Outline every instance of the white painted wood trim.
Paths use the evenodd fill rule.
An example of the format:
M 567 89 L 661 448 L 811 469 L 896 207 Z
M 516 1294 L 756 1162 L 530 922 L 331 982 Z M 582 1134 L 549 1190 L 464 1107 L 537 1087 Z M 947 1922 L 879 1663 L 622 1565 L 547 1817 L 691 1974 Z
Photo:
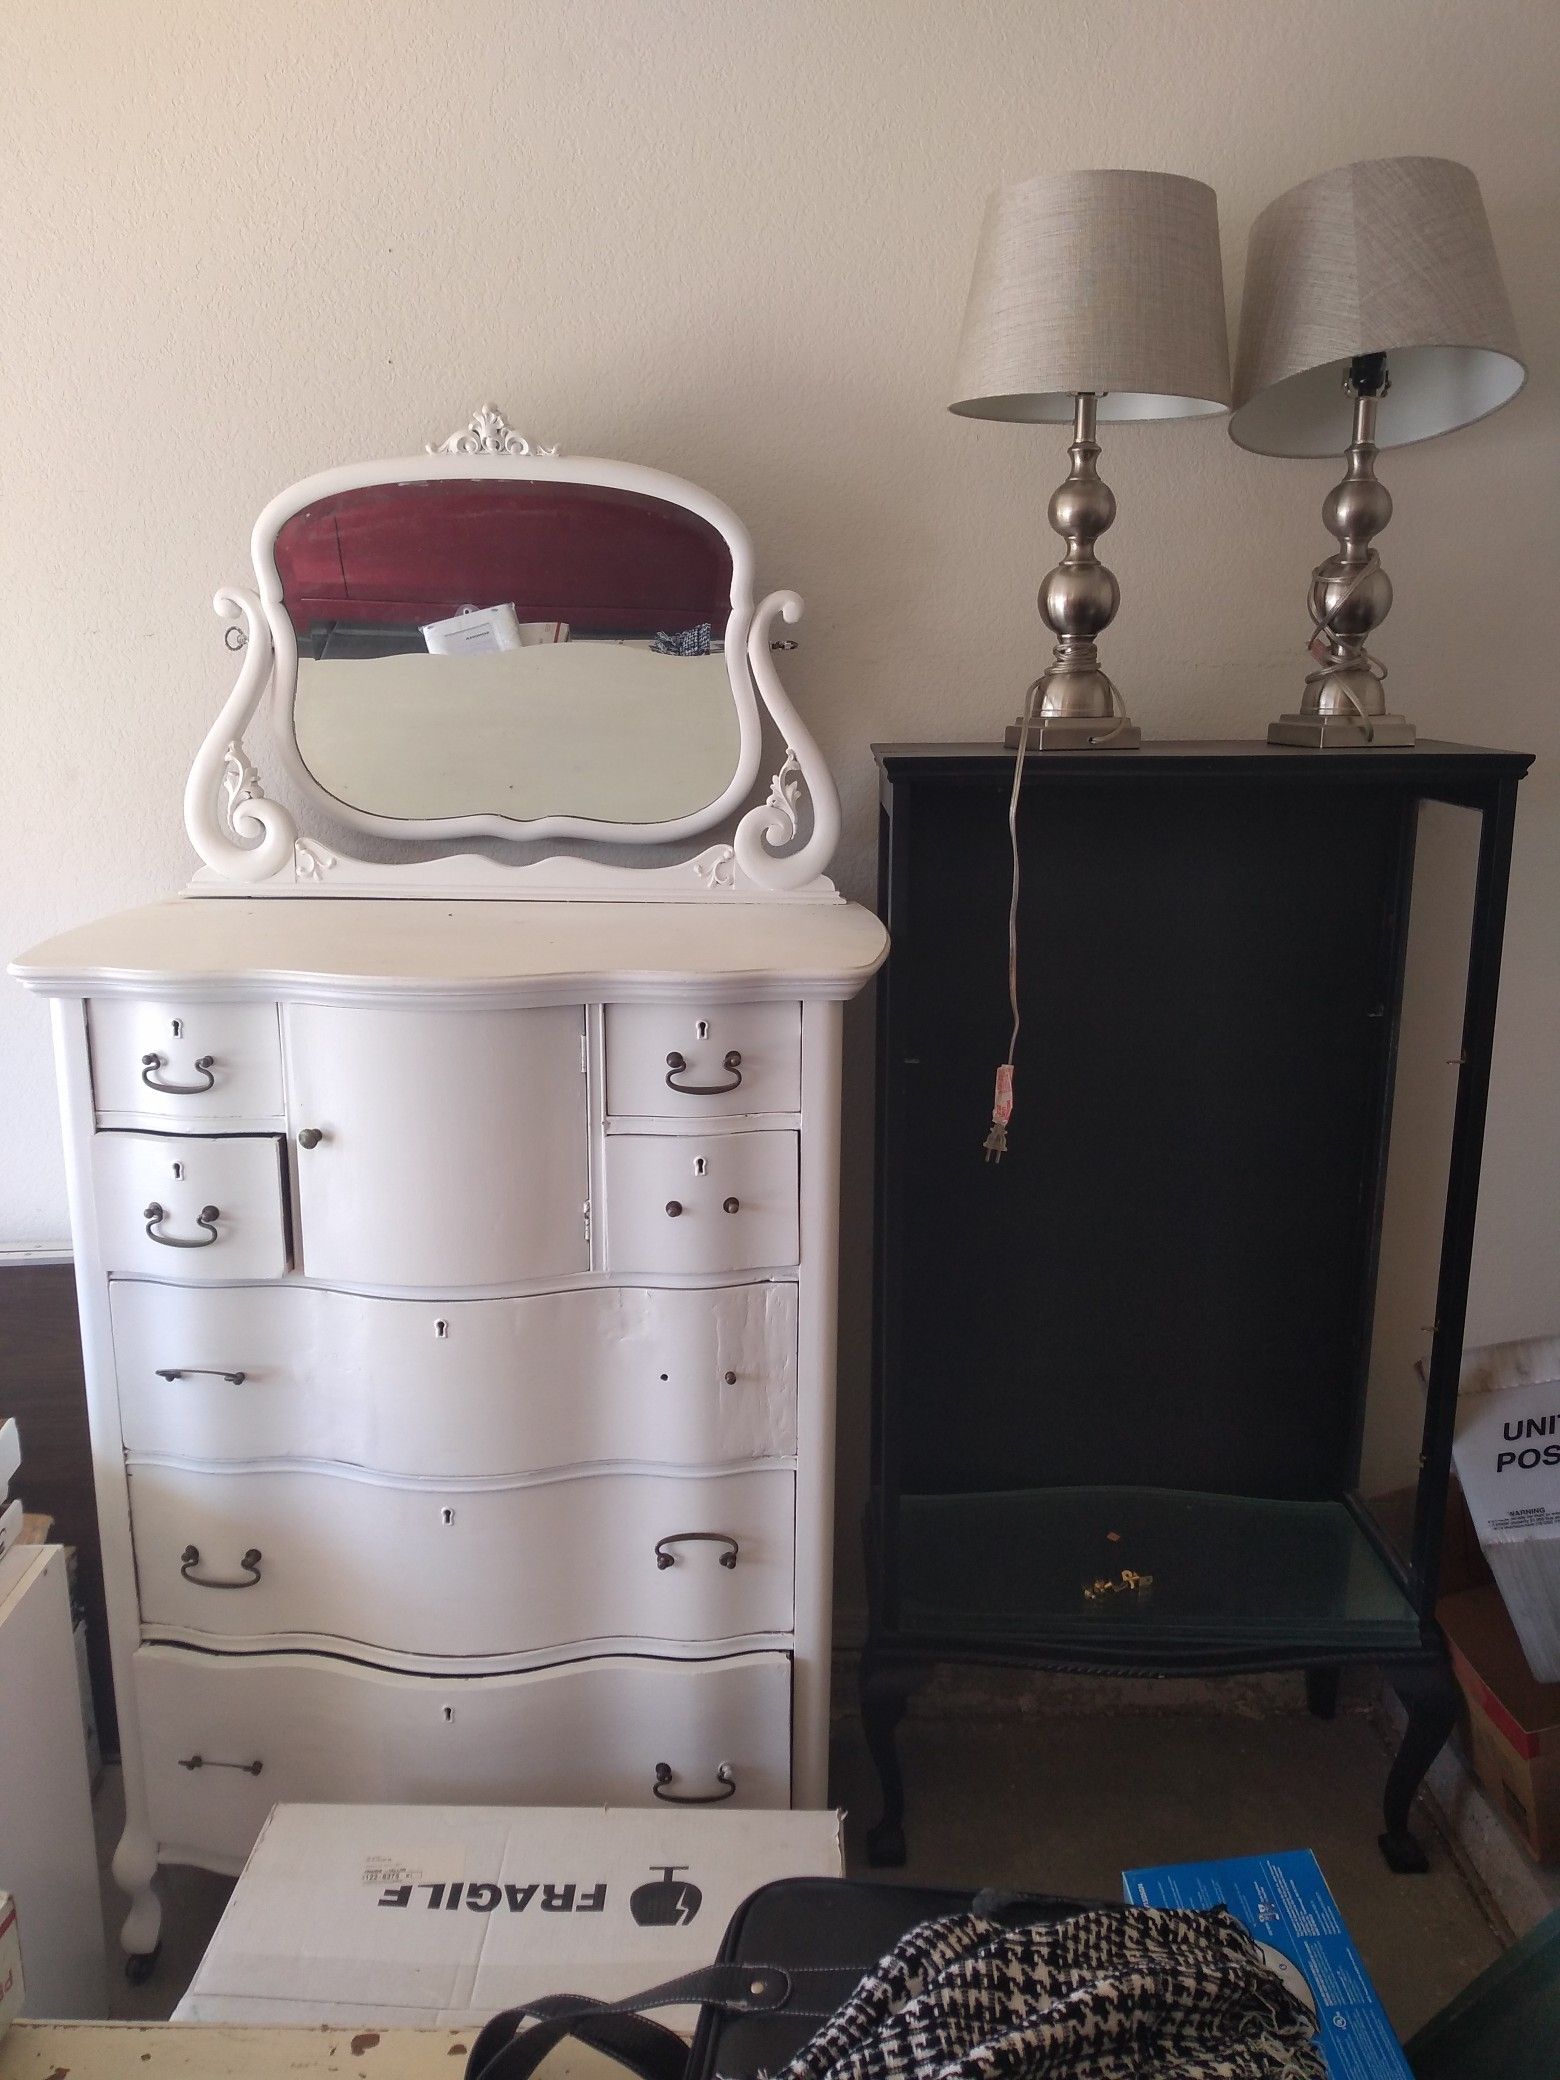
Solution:
M 153 1887 L 158 1851 L 147 1820 L 142 1757 L 131 1659 L 139 1640 L 140 1618 L 124 1461 L 107 1281 L 99 1249 L 92 1165 L 93 1103 L 84 1002 L 58 999 L 51 1006 L 57 1082 L 63 1129 L 67 1193 L 74 1243 L 78 1307 L 112 1669 L 119 1712 L 125 1822 L 112 1864 L 115 1881 L 131 1900 L 119 1940 L 126 1953 L 148 1954 L 158 1942 L 162 1908 Z
M 838 796 L 815 741 L 784 692 L 769 651 L 769 631 L 777 615 L 794 624 L 803 608 L 796 593 L 772 593 L 754 613 L 752 543 L 736 514 L 703 489 L 665 472 L 602 458 L 564 458 L 524 441 L 443 448 L 417 457 L 348 465 L 315 474 L 283 490 L 260 512 L 250 542 L 258 593 L 234 585 L 217 592 L 213 606 L 226 621 L 245 623 L 245 654 L 237 681 L 197 754 L 185 793 L 185 827 L 206 868 L 189 885 L 192 896 L 243 893 L 293 897 L 471 895 L 510 898 L 635 899 L 634 884 L 656 875 L 656 898 L 685 902 L 777 900 L 838 901 L 837 890 L 822 876 L 839 836 Z M 325 791 L 304 762 L 296 738 L 297 645 L 276 562 L 276 535 L 287 521 L 319 499 L 378 485 L 493 480 L 600 486 L 634 493 L 691 511 L 723 537 L 731 559 L 732 579 L 723 650 L 740 737 L 732 779 L 719 797 L 694 813 L 654 823 L 636 824 L 565 814 L 520 820 L 492 813 L 434 818 L 399 818 L 365 811 Z M 680 842 L 726 823 L 751 792 L 763 747 L 759 695 L 785 738 L 786 754 L 765 802 L 742 818 L 733 841 L 676 866 L 645 869 L 562 858 L 520 864 L 448 856 L 431 862 L 378 864 L 352 858 L 301 836 L 289 810 L 268 798 L 244 747 L 244 733 L 268 688 L 274 738 L 287 775 L 308 801 L 351 830 L 408 840 L 441 842 L 483 836 L 531 842 L 561 838 L 642 847 Z M 797 834 L 802 789 L 812 800 L 812 830 L 804 846 L 786 850 Z
M 798 1303 L 795 1657 L 793 1676 L 793 1805 L 806 1808 L 827 1807 L 833 1580 L 842 1010 L 837 1003 L 806 1002 L 802 1017 L 801 1256 Z

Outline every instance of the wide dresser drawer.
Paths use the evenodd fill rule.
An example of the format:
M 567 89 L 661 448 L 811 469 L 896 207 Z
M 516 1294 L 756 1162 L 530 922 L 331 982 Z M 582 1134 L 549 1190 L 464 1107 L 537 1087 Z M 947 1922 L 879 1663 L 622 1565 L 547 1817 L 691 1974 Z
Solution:
M 794 1474 L 777 1469 L 700 1475 L 594 1474 L 524 1483 L 443 1487 L 351 1473 L 294 1469 L 224 1472 L 131 1461 L 127 1473 L 143 1627 L 246 1640 L 278 1635 L 330 1638 L 417 1656 L 496 1657 L 604 1640 L 641 1639 L 697 1644 L 789 1631 L 793 1621 Z
M 116 1280 L 109 1292 L 122 1427 L 128 1452 L 230 1464 L 275 1459 L 327 1461 L 428 1478 L 541 1472 L 603 1461 L 692 1466 L 791 1456 L 795 1450 L 797 1303 L 793 1282 L 698 1289 L 593 1288 L 508 1299 L 445 1301 L 379 1298 L 299 1285 L 174 1287 L 149 1281 Z
M 790 1803 L 791 1662 L 788 1653 L 765 1652 L 694 1661 L 612 1656 L 525 1673 L 458 1680 L 405 1675 L 318 1655 L 217 1655 L 145 1645 L 133 1657 L 151 1827 L 164 1856 L 239 1866 L 275 1802 L 649 1805 L 653 1800 L 782 1808 Z

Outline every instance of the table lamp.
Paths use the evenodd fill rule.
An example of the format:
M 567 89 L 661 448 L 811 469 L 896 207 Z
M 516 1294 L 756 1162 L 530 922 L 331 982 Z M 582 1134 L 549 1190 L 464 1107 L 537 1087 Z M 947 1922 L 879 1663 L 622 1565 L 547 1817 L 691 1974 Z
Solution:
M 1347 453 L 1346 473 L 1324 501 L 1323 520 L 1340 547 L 1313 571 L 1310 594 L 1312 669 L 1297 709 L 1269 725 L 1268 742 L 1316 748 L 1409 745 L 1416 739 L 1412 722 L 1387 710 L 1383 668 L 1365 646 L 1392 604 L 1392 588 L 1372 541 L 1392 517 L 1392 499 L 1373 471 L 1379 447 L 1412 444 L 1485 417 L 1518 393 L 1526 373 L 1477 180 L 1466 166 L 1436 157 L 1399 157 L 1352 164 L 1306 180 L 1270 204 L 1252 227 L 1237 356 L 1231 437 L 1247 450 L 1291 458 Z
M 1201 182 L 1174 174 L 1119 169 L 1043 174 L 995 191 L 989 201 L 979 243 L 960 342 L 953 413 L 983 419 L 1072 424 L 1071 472 L 1049 502 L 1049 522 L 1066 543 L 1066 554 L 1040 587 L 1039 611 L 1056 638 L 1053 661 L 1030 692 L 1039 696 L 1027 737 L 1023 719 L 1006 733 L 1008 746 L 1134 749 L 1142 739 L 1099 660 L 1096 641 L 1120 603 L 1116 578 L 1098 559 L 1094 545 L 1116 516 L 1116 500 L 1096 471 L 1098 422 L 1205 416 L 1227 409 L 1229 393 L 1228 349 L 1215 194 Z

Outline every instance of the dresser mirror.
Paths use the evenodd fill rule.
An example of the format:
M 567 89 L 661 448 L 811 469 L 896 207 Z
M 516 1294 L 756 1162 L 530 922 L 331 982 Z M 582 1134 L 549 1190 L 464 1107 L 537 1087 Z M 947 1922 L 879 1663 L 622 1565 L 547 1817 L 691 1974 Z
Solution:
M 754 605 L 752 547 L 737 516 L 700 487 L 655 469 L 539 448 L 486 406 L 446 441 L 410 459 L 333 468 L 283 490 L 258 516 L 251 543 L 257 590 L 227 586 L 215 596 L 240 673 L 193 764 L 185 796 L 186 828 L 205 865 L 192 894 L 569 896 L 690 900 L 775 896 L 838 900 L 823 872 L 838 837 L 838 797 L 813 739 L 778 680 L 770 650 L 775 623 L 800 617 L 797 595 L 774 591 Z M 574 856 L 426 855 L 427 841 L 572 839 L 649 848 L 713 831 L 724 822 L 730 837 L 692 858 L 632 867 Z M 268 695 L 273 740 L 298 796 L 327 818 L 330 837 L 301 835 L 293 807 L 270 796 L 245 745 L 245 730 Z M 763 711 L 784 739 L 767 798 L 749 806 L 763 750 Z M 340 827 L 375 834 L 381 857 L 352 860 L 340 848 Z M 385 858 L 385 839 L 416 842 L 421 859 Z
M 444 480 L 373 484 L 320 496 L 282 522 L 273 544 L 283 610 L 297 660 L 291 724 L 298 758 L 324 792 L 355 812 L 418 822 L 485 815 L 529 823 L 559 815 L 648 826 L 697 816 L 727 794 L 743 763 L 739 703 L 747 692 L 742 644 L 727 658 L 734 575 L 730 545 L 709 519 L 665 498 L 594 482 Z

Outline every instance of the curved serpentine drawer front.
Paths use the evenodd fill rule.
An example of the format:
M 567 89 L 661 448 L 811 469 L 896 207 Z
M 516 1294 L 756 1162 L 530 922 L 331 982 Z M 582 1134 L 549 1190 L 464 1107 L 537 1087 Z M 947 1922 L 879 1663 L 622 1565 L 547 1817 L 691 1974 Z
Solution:
M 279 1125 L 284 1109 L 278 1016 L 275 1004 L 196 1003 L 104 998 L 88 1003 L 88 1023 L 94 1103 L 99 1124 L 147 1124 L 181 1132 L 211 1132 L 246 1125 Z
M 610 1134 L 604 1143 L 608 1266 L 614 1274 L 711 1273 L 794 1265 L 799 1257 L 799 1137 L 794 1131 L 766 1130 L 701 1136 L 636 1134 Z
M 798 1111 L 800 1104 L 800 1005 L 793 1003 L 690 1005 L 641 1003 L 606 1006 L 604 1016 L 607 1109 L 613 1114 L 696 1118 Z
M 91 1139 L 91 1156 L 101 1255 L 108 1271 L 183 1281 L 278 1277 L 289 1268 L 280 1139 L 262 1135 L 208 1137 L 139 1132 L 97 1132 Z
M 127 1452 L 231 1464 L 278 1459 L 335 1461 L 408 1476 L 495 1477 L 610 1461 L 670 1465 L 707 1465 L 791 1456 L 796 1448 L 796 1286 L 785 1282 L 708 1289 L 594 1288 L 522 1298 L 439 1301 L 376 1298 L 308 1286 L 179 1287 L 117 1279 L 110 1294 L 121 1419 Z
M 624 1637 L 700 1644 L 789 1630 L 793 1621 L 794 1474 L 779 1470 L 702 1475 L 594 1474 L 517 1485 L 453 1488 L 392 1482 L 369 1476 L 296 1470 L 225 1472 L 134 1462 L 128 1466 L 131 1519 L 144 1634 L 168 1627 L 235 1639 L 281 1634 L 334 1638 L 421 1656 L 498 1656 Z
M 399 1675 L 320 1655 L 207 1655 L 168 1647 L 141 1647 L 133 1659 L 152 1830 L 161 1846 L 238 1867 L 275 1801 L 650 1805 L 654 1800 L 779 1808 L 789 1804 L 790 1657 L 778 1651 L 686 1662 L 612 1656 L 534 1672 L 461 1681 Z

